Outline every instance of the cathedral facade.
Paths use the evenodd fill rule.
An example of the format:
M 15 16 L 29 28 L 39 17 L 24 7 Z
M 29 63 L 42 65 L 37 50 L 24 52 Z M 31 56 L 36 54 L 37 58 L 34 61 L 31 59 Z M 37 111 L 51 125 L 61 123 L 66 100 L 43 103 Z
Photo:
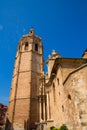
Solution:
M 81 58 L 62 58 L 61 55 L 53 50 L 51 55 L 46 62 L 46 63 L 48 67 L 48 71 L 45 75 L 44 72 L 44 68 L 43 47 L 41 38 L 36 35 L 35 34 L 33 29 L 31 29 L 28 35 L 23 35 L 19 42 L 18 47 L 17 53 L 16 53 L 14 69 L 12 80 L 12 86 L 10 92 L 10 96 L 8 109 L 6 126 L 6 130 L 49 130 L 51 126 L 60 127 L 63 123 L 67 126 L 69 130 L 87 130 L 87 76 L 87 50 L 83 53 L 83 57 Z

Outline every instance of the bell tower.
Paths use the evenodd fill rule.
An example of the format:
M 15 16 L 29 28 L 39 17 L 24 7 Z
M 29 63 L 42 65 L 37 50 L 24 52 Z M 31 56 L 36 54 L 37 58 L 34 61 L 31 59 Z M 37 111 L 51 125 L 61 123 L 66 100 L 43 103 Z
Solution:
M 27 130 L 36 129 L 36 127 L 35 122 L 39 122 L 40 121 L 40 117 L 39 112 L 40 111 L 38 98 L 39 92 L 39 86 L 40 78 L 43 73 L 43 49 L 42 42 L 41 38 L 36 35 L 35 34 L 33 29 L 31 29 L 28 35 L 23 35 L 19 42 L 18 47 L 17 53 L 16 53 L 14 69 L 12 80 L 12 86 L 10 92 L 9 107 L 8 105 L 7 121 L 6 130 Z

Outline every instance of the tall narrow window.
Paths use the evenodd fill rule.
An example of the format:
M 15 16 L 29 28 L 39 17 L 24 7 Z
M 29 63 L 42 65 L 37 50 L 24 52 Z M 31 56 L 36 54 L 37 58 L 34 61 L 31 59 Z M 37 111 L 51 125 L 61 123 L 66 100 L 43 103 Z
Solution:
M 71 99 L 71 95 L 69 93 L 68 98 L 70 101 Z
M 62 104 L 62 112 L 64 112 L 64 106 Z
M 25 45 L 25 50 L 28 50 L 28 42 L 26 42 Z
M 69 103 L 71 103 L 71 96 L 72 95 L 68 94 Z
M 58 86 L 59 84 L 59 78 L 57 78 Z
M 50 119 L 51 119 L 51 112 L 50 99 L 50 93 L 48 91 L 47 96 L 47 118 Z
M 55 101 L 55 96 L 56 98 L 55 91 L 55 84 L 53 82 L 53 93 L 54 103 Z
M 38 51 L 38 44 L 35 44 L 35 51 Z

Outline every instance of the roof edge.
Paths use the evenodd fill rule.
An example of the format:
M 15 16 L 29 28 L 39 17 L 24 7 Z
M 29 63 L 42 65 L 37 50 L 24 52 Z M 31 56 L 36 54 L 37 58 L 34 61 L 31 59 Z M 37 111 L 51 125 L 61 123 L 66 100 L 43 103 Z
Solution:
M 64 85 L 70 76 L 74 73 L 83 68 L 87 66 L 87 63 L 83 65 L 75 69 L 75 70 L 68 74 L 68 75 L 64 81 L 63 84 Z

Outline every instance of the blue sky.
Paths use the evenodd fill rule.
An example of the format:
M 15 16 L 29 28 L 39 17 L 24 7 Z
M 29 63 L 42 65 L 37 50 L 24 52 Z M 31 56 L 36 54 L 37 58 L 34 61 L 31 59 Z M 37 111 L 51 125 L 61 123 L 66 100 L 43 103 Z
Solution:
M 0 0 L 0 102 L 1 102 L 7 105 L 9 97 L 11 84 L 12 75 L 13 71 L 14 61 L 19 40 L 23 34 L 27 34 L 32 26 L 34 29 L 36 34 L 42 38 L 44 49 L 44 57 L 45 61 L 47 59 L 49 54 L 51 54 L 52 49 L 54 49 L 61 54 L 62 57 L 74 57 L 81 58 L 83 52 L 87 47 L 87 0 L 7 0 Z

